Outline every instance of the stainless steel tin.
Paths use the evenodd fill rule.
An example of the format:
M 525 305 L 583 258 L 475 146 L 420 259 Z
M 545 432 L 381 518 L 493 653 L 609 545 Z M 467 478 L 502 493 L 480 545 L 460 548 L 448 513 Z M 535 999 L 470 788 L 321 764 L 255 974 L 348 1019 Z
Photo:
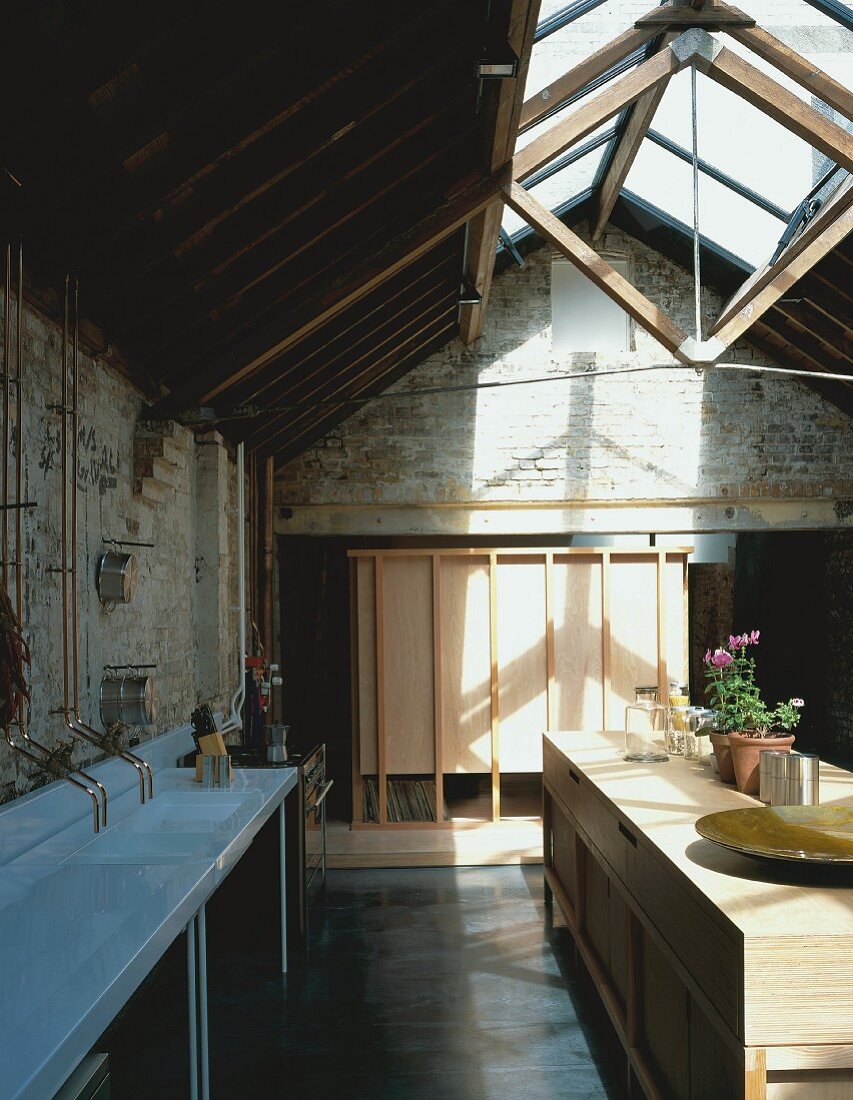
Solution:
M 129 603 L 133 597 L 138 577 L 137 559 L 134 555 L 119 553 L 115 551 L 107 551 L 102 554 L 98 564 L 96 578 L 99 598 L 104 603 Z
M 120 722 L 130 725 L 151 725 L 156 721 L 157 707 L 157 696 L 156 683 L 151 676 L 128 676 L 123 678 L 106 677 L 102 680 L 100 690 L 100 708 L 102 725 L 108 727 Z
M 786 767 L 786 805 L 819 805 L 819 758 L 816 754 L 792 753 Z
M 202 757 L 202 785 L 203 789 L 210 790 L 214 789 L 215 779 L 215 774 L 214 770 L 216 757 L 206 755 Z
M 217 766 L 219 787 L 223 790 L 231 790 L 231 784 L 230 761 L 228 754 L 217 756 L 218 768 Z
M 775 758 L 780 757 L 788 757 L 790 753 L 773 750 L 769 750 L 759 753 L 759 800 L 766 804 L 781 804 L 773 800 L 774 785 L 778 780 L 784 767 L 784 763 L 777 765 Z

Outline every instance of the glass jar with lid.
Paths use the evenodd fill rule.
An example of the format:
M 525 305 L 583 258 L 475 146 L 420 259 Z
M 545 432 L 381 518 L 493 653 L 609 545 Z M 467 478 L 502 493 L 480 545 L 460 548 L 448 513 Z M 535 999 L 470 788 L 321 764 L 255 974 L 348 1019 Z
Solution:
M 659 702 L 658 686 L 635 686 L 635 701 L 626 707 L 625 726 L 625 760 L 640 762 L 663 762 L 669 759 L 666 743 L 667 733 L 667 707 Z

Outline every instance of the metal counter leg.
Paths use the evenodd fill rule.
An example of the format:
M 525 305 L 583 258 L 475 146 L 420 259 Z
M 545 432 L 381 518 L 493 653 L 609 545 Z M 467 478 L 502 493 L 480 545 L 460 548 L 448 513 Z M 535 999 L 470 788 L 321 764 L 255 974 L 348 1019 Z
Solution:
M 187 926 L 187 960 L 188 994 L 189 1068 L 190 1100 L 198 1100 L 199 1096 L 198 1085 L 198 1034 L 197 1001 L 196 946 L 196 917 L 193 916 Z
M 278 867 L 278 888 L 281 892 L 282 912 L 282 974 L 287 974 L 287 880 L 285 876 L 285 853 L 284 798 L 278 809 L 278 859 L 280 859 L 280 867 Z M 291 794 L 291 798 L 295 798 L 295 794 Z
M 198 939 L 199 1050 L 201 1085 L 201 1100 L 209 1100 L 209 1079 L 210 1075 L 208 1029 L 207 959 L 206 934 L 206 916 L 204 903 L 197 913 Z

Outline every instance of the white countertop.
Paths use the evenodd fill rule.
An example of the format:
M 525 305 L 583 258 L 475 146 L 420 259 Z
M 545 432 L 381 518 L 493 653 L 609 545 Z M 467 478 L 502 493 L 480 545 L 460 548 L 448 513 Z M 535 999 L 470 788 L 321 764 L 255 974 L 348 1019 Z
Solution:
M 120 771 L 114 761 L 103 765 L 110 777 L 120 775 L 126 790 L 110 800 L 109 828 L 93 840 L 88 801 L 66 785 L 56 784 L 0 809 L 0 900 L 0 1100 L 49 1100 L 184 927 L 231 869 L 296 782 L 295 769 L 235 770 L 229 810 L 200 838 L 190 859 L 160 855 L 157 862 L 142 862 L 146 855 L 124 862 L 121 853 L 146 811 L 163 816 L 169 792 L 192 791 L 214 803 L 229 797 L 227 792 L 202 792 L 190 770 L 164 767 L 154 770 L 155 799 L 140 808 L 132 770 Z M 106 862 L 83 862 L 100 839 L 117 852 Z M 99 771 L 92 769 L 112 793 L 116 786 Z M 27 829 L 34 841 L 27 848 L 23 841 Z

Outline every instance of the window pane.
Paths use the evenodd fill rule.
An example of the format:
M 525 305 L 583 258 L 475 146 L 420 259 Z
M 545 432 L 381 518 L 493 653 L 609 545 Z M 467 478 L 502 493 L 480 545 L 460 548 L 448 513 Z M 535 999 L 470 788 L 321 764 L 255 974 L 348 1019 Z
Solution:
M 606 146 L 602 146 L 533 188 L 529 191 L 536 199 L 549 209 L 553 209 L 591 187 L 599 165 L 606 151 Z M 526 227 L 527 223 L 509 208 L 505 207 L 502 226 L 508 233 L 513 234 Z

